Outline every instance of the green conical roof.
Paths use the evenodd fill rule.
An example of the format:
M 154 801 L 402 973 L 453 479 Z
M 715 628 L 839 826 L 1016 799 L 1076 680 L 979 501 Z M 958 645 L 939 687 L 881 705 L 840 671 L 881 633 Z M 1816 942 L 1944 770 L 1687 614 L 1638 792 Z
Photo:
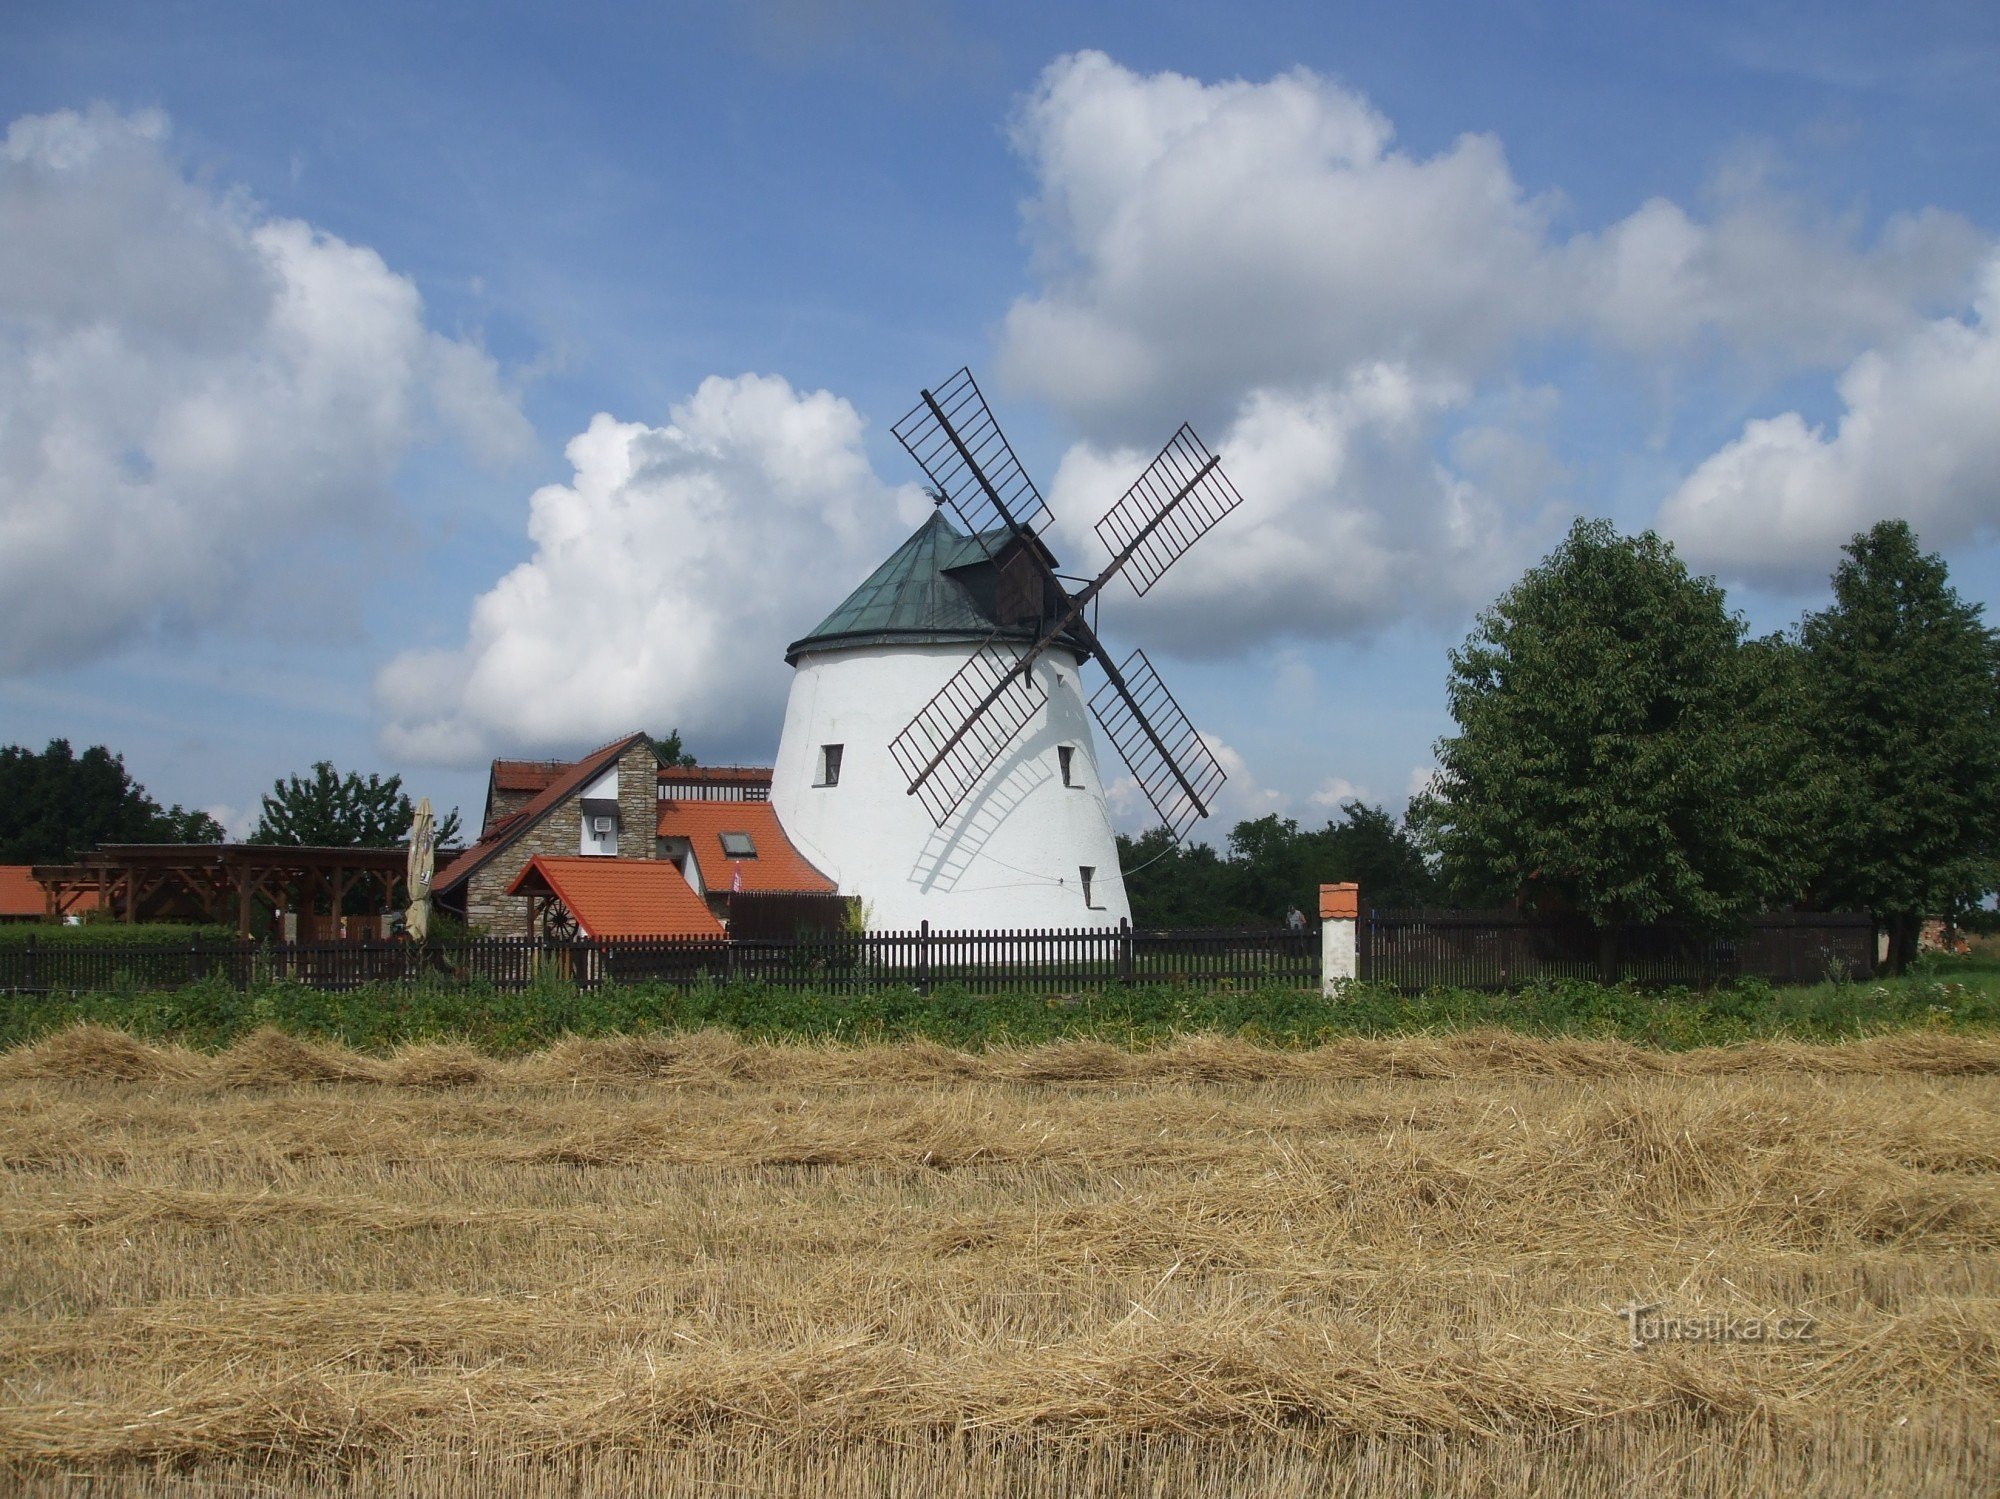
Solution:
M 978 642 L 987 639 L 999 626 L 968 584 L 972 575 L 955 571 L 990 563 L 982 540 L 962 534 L 937 510 L 813 630 L 787 647 L 788 663 L 811 651 L 885 644 Z M 998 530 L 985 539 L 997 551 L 1008 538 L 1008 532 Z

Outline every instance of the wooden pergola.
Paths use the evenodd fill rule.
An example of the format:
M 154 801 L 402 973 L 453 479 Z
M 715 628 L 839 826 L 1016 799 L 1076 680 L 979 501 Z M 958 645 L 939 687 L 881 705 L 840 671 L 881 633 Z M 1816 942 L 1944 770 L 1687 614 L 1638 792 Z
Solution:
M 298 940 L 315 940 L 320 919 L 329 920 L 336 932 L 344 901 L 359 889 L 379 891 L 378 910 L 405 904 L 406 847 L 302 847 L 226 844 L 104 844 L 72 865 L 37 865 L 30 873 L 46 894 L 50 918 L 57 919 L 85 890 L 97 893 L 99 910 L 127 923 L 187 917 L 215 925 L 234 925 L 239 935 L 251 936 L 253 917 L 262 908 L 277 921 L 289 912 L 298 915 Z

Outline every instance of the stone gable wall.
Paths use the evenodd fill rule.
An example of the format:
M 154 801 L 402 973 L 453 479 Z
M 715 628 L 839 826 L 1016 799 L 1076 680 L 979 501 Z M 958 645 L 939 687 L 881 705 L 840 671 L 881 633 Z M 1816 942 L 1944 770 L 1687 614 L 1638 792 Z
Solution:
M 575 857 L 580 852 L 581 830 L 580 787 L 472 875 L 467 883 L 466 920 L 472 927 L 484 927 L 491 936 L 513 938 L 529 936 L 530 897 L 505 895 L 506 889 L 534 856 Z M 640 741 L 619 758 L 619 858 L 654 858 L 657 821 L 657 760 L 648 744 Z

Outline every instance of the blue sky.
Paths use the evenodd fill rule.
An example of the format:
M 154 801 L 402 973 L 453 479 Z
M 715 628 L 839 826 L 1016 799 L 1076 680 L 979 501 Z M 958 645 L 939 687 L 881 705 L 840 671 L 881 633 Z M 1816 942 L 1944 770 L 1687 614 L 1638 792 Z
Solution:
M 1144 644 L 1235 772 L 1223 819 L 1274 809 L 1316 822 L 1350 789 L 1397 807 L 1444 731 L 1444 657 L 1484 605 L 1583 512 L 1664 530 L 1764 630 L 1818 603 L 1841 539 L 1884 514 L 1907 514 L 1972 598 L 1993 599 L 2000 497 L 2000 13 L 1989 6 L 1118 5 L 698 4 L 647 7 L 102 5 L 23 2 L 0 21 L 0 740 L 108 742 L 157 796 L 246 818 L 269 781 L 324 756 L 476 810 L 488 755 L 575 751 L 633 727 L 680 728 L 704 760 L 769 759 L 789 678 L 781 656 L 915 521 L 914 470 L 888 433 L 920 387 L 970 363 L 1060 517 L 1064 561 L 1091 565 L 1087 528 L 1183 416 L 1222 452 L 1247 502 L 1144 603 L 1111 595 L 1103 619 L 1114 645 Z

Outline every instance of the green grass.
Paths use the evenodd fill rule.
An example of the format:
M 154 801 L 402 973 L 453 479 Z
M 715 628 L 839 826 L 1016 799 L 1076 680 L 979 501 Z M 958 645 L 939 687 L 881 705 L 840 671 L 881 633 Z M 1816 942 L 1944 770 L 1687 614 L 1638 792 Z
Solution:
M 563 1036 L 722 1027 L 750 1038 L 859 1041 L 923 1037 L 960 1048 L 1090 1037 L 1136 1046 L 1195 1031 L 1227 1034 L 1279 1046 L 1306 1046 L 1334 1038 L 1504 1027 L 1532 1035 L 1613 1038 L 1672 1050 L 1769 1038 L 1833 1041 L 1906 1029 L 1982 1030 L 2000 1024 L 2000 962 L 1937 962 L 1903 980 L 1780 989 L 1754 982 L 1708 991 L 1652 991 L 1571 981 L 1494 994 L 1449 988 L 1409 997 L 1381 987 L 1355 986 L 1337 1000 L 1295 989 L 1146 985 L 1070 994 L 1028 990 L 980 996 L 946 985 L 927 995 L 896 989 L 829 995 L 742 983 L 677 989 L 645 984 L 583 992 L 557 980 L 512 994 L 477 984 L 425 983 L 333 993 L 281 982 L 239 991 L 217 981 L 159 990 L 133 984 L 79 996 L 0 996 L 0 1046 L 12 1046 L 83 1020 L 203 1047 L 222 1046 L 265 1024 L 371 1051 L 419 1040 L 457 1038 L 497 1054 L 535 1049 Z

